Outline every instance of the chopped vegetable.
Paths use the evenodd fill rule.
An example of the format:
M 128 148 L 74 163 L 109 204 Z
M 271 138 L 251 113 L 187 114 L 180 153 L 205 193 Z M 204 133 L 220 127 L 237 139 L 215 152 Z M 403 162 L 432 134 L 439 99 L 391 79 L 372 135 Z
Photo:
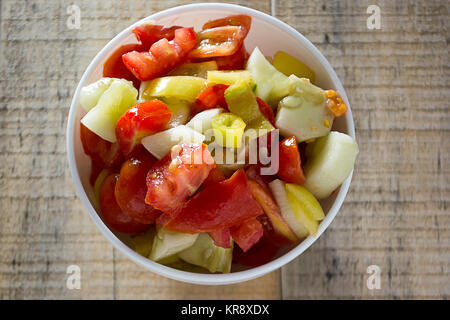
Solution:
M 116 124 L 119 119 L 129 108 L 135 104 L 138 92 L 133 86 L 132 82 L 121 79 L 113 79 L 110 85 L 101 95 L 96 104 L 81 120 L 81 123 L 103 139 L 113 143 L 117 141 L 115 133 Z
M 271 194 L 266 191 L 260 184 L 252 180 L 248 181 L 252 194 L 261 206 L 269 219 L 272 226 L 277 233 L 282 236 L 286 238 L 290 243 L 296 243 L 298 240 L 295 234 L 291 230 L 286 222 L 282 217 L 280 209 L 272 198 Z M 240 243 L 233 237 L 238 244 Z M 245 252 L 246 250 L 240 246 Z
M 161 25 L 156 25 L 148 22 L 135 27 L 132 31 L 135 35 L 138 41 L 140 41 L 145 49 L 142 51 L 148 51 L 153 44 L 158 41 L 162 39 L 173 40 L 175 36 L 175 30 L 183 28 L 179 26 L 174 26 L 166 28 Z
M 260 222 L 256 218 L 252 218 L 243 222 L 239 225 L 235 226 L 231 228 L 231 234 L 233 239 L 244 252 L 246 252 L 256 243 L 260 240 L 263 235 L 263 228 Z
M 251 86 L 253 85 L 253 81 L 250 72 L 245 70 L 240 71 L 207 71 L 207 77 L 208 83 L 212 84 L 216 84 L 231 85 L 237 82 L 241 81 L 245 81 Z
M 80 122 L 80 137 L 83 147 L 84 152 L 91 157 L 93 163 L 93 167 L 101 168 L 112 168 L 120 164 L 124 159 L 118 143 L 112 143 L 103 139 L 87 128 Z
M 169 109 L 172 114 L 168 123 L 166 127 L 169 128 L 174 128 L 186 124 L 189 118 L 191 112 L 190 103 L 185 101 L 174 98 L 158 98 L 162 101 L 167 104 Z
M 325 101 L 325 92 L 321 89 L 311 84 L 308 79 L 304 78 L 300 79 L 294 76 L 290 76 L 289 79 L 291 83 L 291 95 L 287 96 L 280 102 L 279 109 L 276 116 L 276 126 L 280 129 L 280 133 L 286 137 L 295 136 L 298 142 L 305 141 L 326 135 L 330 132 L 334 117 L 327 107 Z
M 149 52 L 142 52 L 132 51 L 127 53 L 122 56 L 123 61 L 127 68 L 141 81 L 146 81 L 163 75 L 181 63 L 187 55 L 195 46 L 196 38 L 194 31 L 189 28 L 182 28 L 174 30 L 174 39 L 170 41 L 168 39 L 164 38 L 152 44 Z
M 287 194 L 284 182 L 277 179 L 269 183 L 269 186 L 276 201 L 280 209 L 283 218 L 291 229 L 296 235 L 300 239 L 306 238 L 309 234 L 309 232 L 303 224 L 297 220 L 297 217 L 288 199 Z
M 300 185 L 296 184 L 291 184 L 289 183 L 285 185 L 286 190 L 295 196 L 297 200 L 301 205 L 306 212 L 313 218 L 318 221 L 323 220 L 325 216 L 322 208 L 320 204 L 314 196 L 304 187 Z
M 199 132 L 203 134 L 206 134 L 211 128 L 212 130 L 212 119 L 216 116 L 224 112 L 224 109 L 220 108 L 216 108 L 212 109 L 206 110 L 196 114 L 186 125 L 186 126 Z
M 251 25 L 251 20 L 252 20 L 251 16 L 247 15 L 243 15 L 242 14 L 238 15 L 231 15 L 224 18 L 213 20 L 211 20 L 205 23 L 202 28 L 203 30 L 217 27 L 228 26 L 240 26 L 243 28 L 244 36 L 245 37 L 248 33 L 250 29 Z
M 162 213 L 144 202 L 147 190 L 146 181 L 146 177 L 148 170 L 158 161 L 143 148 L 133 154 L 131 158 L 124 162 L 120 170 L 120 174 L 115 187 L 115 196 L 117 203 L 121 210 L 134 220 L 146 224 L 152 224 L 160 215 Z
M 154 261 L 158 261 L 171 256 L 180 252 L 192 246 L 195 242 L 197 240 L 198 234 L 193 234 L 179 233 L 168 230 L 164 228 L 160 228 L 157 233 L 154 239 L 151 252 L 149 258 Z
M 313 195 L 319 199 L 327 198 L 350 174 L 354 167 L 356 157 L 359 151 L 356 141 L 350 136 L 340 132 L 332 131 L 326 136 L 321 138 L 307 146 L 308 161 L 304 168 L 305 174 L 307 179 L 304 185 Z
M 280 72 L 268 61 L 257 47 L 256 47 L 250 56 L 247 63 L 247 70 L 249 70 L 253 79 L 257 86 L 255 91 L 256 95 L 271 105 L 274 106 L 284 97 L 289 94 L 289 89 L 288 78 Z
M 177 99 L 186 101 L 190 103 L 194 102 L 199 93 L 205 88 L 205 79 L 199 77 L 185 76 L 168 76 L 162 77 L 153 80 L 148 83 L 146 88 L 142 95 L 142 99 L 148 100 L 152 98 Z
M 218 272 L 225 273 L 229 273 L 231 268 L 233 249 L 233 243 L 231 243 L 230 248 L 223 248 L 215 245 L 213 240 L 207 233 L 200 233 L 194 244 L 187 249 L 179 253 L 178 256 L 183 260 L 189 263 L 206 268 L 208 270 L 213 273 Z
M 246 35 L 245 30 L 242 26 L 222 26 L 203 30 L 197 33 L 197 43 L 194 49 L 190 51 L 188 57 L 196 59 L 201 58 L 228 56 L 236 53 L 242 44 Z
M 215 245 L 224 248 L 231 248 L 231 237 L 230 230 L 229 228 L 225 228 L 223 229 L 222 229 L 211 232 L 208 233 L 213 240 Z
M 104 179 L 99 194 L 100 211 L 104 222 L 113 229 L 119 232 L 133 234 L 138 234 L 148 229 L 150 225 L 140 223 L 135 221 L 121 210 L 116 201 L 114 192 L 117 179 L 120 178 L 118 174 L 112 173 Z
M 160 101 L 155 99 L 138 104 L 130 108 L 121 116 L 117 122 L 115 131 L 118 142 L 124 154 L 126 155 L 130 154 L 137 145 L 140 144 L 142 138 L 160 131 L 165 128 L 171 118 L 172 114 L 167 105 Z
M 242 144 L 242 138 L 246 124 L 241 118 L 231 113 L 222 113 L 213 117 L 211 122 L 214 132 L 215 142 L 220 145 L 225 147 L 232 148 L 240 148 Z
M 205 136 L 198 132 L 184 125 L 181 125 L 174 128 L 169 129 L 146 137 L 141 140 L 142 145 L 153 155 L 158 159 L 161 159 L 168 154 L 171 148 L 176 145 L 182 143 L 196 143 L 201 144 L 205 140 Z
M 273 65 L 277 70 L 281 72 L 287 76 L 293 74 L 300 78 L 308 78 L 313 84 L 315 81 L 315 73 L 305 64 L 287 53 L 282 51 L 279 51 L 275 53 L 273 60 Z
M 279 143 L 279 168 L 277 173 L 280 178 L 286 182 L 299 184 L 303 184 L 306 179 L 303 172 L 301 165 L 301 159 L 296 140 L 295 136 L 291 136 L 293 137 L 286 138 Z
M 245 174 L 243 170 L 239 170 L 226 180 L 209 186 L 198 193 L 186 203 L 183 207 L 164 227 L 174 231 L 191 233 L 206 232 L 210 232 L 240 224 L 244 221 L 263 214 L 262 209 L 252 196 Z
M 194 63 L 184 63 L 168 73 L 169 76 L 191 76 L 196 77 L 207 78 L 207 71 L 218 70 L 218 64 L 214 59 L 209 61 Z
M 314 236 L 317 234 L 318 228 L 318 221 L 313 218 L 310 213 L 296 197 L 294 193 L 292 193 L 290 189 L 286 188 L 286 192 L 287 198 L 296 218 L 297 222 L 304 226 L 308 231 L 308 233 Z
M 83 87 L 80 91 L 80 103 L 84 110 L 87 112 L 96 106 L 100 98 L 103 94 L 109 87 L 114 80 L 113 78 L 108 78 L 104 77 L 97 81 L 88 85 Z
M 230 86 L 227 85 L 219 84 L 207 88 L 198 94 L 193 108 L 193 112 L 196 113 L 210 109 L 220 107 L 227 110 L 227 105 L 225 100 L 224 95 L 225 90 Z
M 147 231 L 138 235 L 132 236 L 131 239 L 134 246 L 134 250 L 139 254 L 147 258 L 149 257 L 152 247 L 156 232 L 154 228 L 152 228 Z
M 170 153 L 160 160 L 148 171 L 147 178 L 147 192 L 145 200 L 146 203 L 166 213 L 172 214 L 183 206 L 188 197 L 192 196 L 207 177 L 209 173 L 215 165 L 206 145 L 191 143 L 182 143 L 171 148 Z M 172 231 L 179 231 L 174 229 Z

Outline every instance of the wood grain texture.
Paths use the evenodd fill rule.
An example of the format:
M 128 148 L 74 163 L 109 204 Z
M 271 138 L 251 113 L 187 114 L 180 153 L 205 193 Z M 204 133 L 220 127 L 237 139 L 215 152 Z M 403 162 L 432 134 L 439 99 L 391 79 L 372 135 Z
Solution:
M 282 297 L 286 299 L 313 298 L 448 298 L 450 294 L 450 217 L 449 213 L 450 133 L 449 117 L 450 105 L 448 37 L 449 33 L 449 9 L 447 1 L 276 1 L 276 15 L 300 31 L 322 51 L 336 71 L 347 91 L 353 112 L 360 151 L 352 184 L 345 203 L 327 232 L 302 256 L 282 269 Z M 371 4 L 377 4 L 381 10 L 381 30 L 368 30 L 366 24 L 366 9 Z M 381 290 L 368 290 L 366 283 L 368 275 L 366 271 L 369 265 L 378 265 L 381 270 Z
M 89 62 L 110 39 L 132 22 L 163 9 L 192 1 L 135 0 L 129 1 L 24 1 L 0 0 L 0 299 L 53 299 L 57 298 L 110 299 L 203 299 L 394 298 L 448 298 L 450 294 L 449 162 L 449 60 L 448 51 L 449 29 L 449 10 L 447 1 L 377 1 L 382 13 L 382 30 L 370 31 L 366 29 L 366 8 L 372 1 L 232 1 L 275 15 L 296 28 L 318 46 L 336 70 L 347 91 L 354 114 L 360 152 L 350 192 L 340 213 L 325 234 L 306 252 L 283 269 L 278 271 L 259 279 L 236 285 L 217 287 L 208 287 L 185 284 L 163 278 L 143 269 L 112 248 L 90 220 L 76 196 L 67 165 L 65 150 L 65 132 L 68 109 L 76 86 Z M 381 290 L 369 291 L 366 286 L 366 267 L 372 264 L 380 265 L 382 278 Z M 72 264 L 80 265 L 82 273 L 82 290 L 68 290 L 66 268 Z M 74 3 L 81 7 L 81 30 L 71 30 L 66 27 L 67 7 Z

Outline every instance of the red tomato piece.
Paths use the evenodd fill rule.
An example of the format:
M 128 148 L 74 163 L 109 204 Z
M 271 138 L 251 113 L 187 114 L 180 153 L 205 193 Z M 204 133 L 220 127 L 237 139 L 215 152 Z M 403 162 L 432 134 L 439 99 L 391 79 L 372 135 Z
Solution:
M 129 71 L 123 62 L 122 55 L 128 52 L 133 51 L 144 51 L 143 47 L 139 44 L 127 44 L 120 47 L 110 55 L 110 57 L 104 62 L 103 67 L 103 77 L 120 78 L 132 81 L 135 88 L 139 89 L 140 85 L 140 80 L 135 77 L 134 74 Z
M 301 165 L 301 160 L 295 136 L 292 136 L 281 141 L 279 145 L 279 165 L 278 176 L 283 180 L 289 183 L 302 184 L 306 181 Z
M 215 60 L 217 64 L 219 70 L 239 70 L 244 69 L 249 55 L 245 48 L 245 44 L 241 44 L 243 45 L 233 54 L 228 56 L 224 56 L 215 58 Z
M 117 203 L 123 212 L 124 212 L 136 221 L 145 224 L 152 224 L 160 216 L 161 212 L 155 209 L 151 206 L 145 203 L 145 198 L 147 189 L 146 184 L 146 176 L 148 171 L 157 160 L 146 149 L 142 149 L 122 164 L 118 180 L 115 187 L 115 195 Z
M 224 95 L 225 91 L 230 85 L 218 84 L 204 90 L 200 92 L 196 99 L 195 103 L 193 107 L 193 113 L 195 114 L 202 111 L 214 108 L 221 107 L 225 109 L 228 109 Z
M 173 26 L 166 28 L 161 25 L 155 25 L 151 23 L 145 23 L 139 26 L 138 26 L 132 30 L 136 37 L 138 41 L 140 41 L 144 49 L 139 51 L 148 51 L 153 44 L 161 39 L 165 38 L 168 40 L 173 40 L 175 36 L 175 30 L 183 28 L 179 26 Z
M 202 185 L 202 187 L 206 187 L 222 181 L 226 180 L 226 177 L 223 172 L 220 168 L 216 166 L 216 167 L 211 170 L 208 176 L 205 180 Z
M 144 137 L 162 130 L 168 123 L 172 114 L 167 105 L 159 100 L 155 99 L 137 104 L 125 112 L 117 122 L 115 131 L 118 142 L 124 154 L 127 155 L 134 149 L 136 145 L 140 144 L 141 139 Z
M 263 235 L 263 228 L 260 222 L 256 218 L 252 218 L 245 221 L 237 226 L 231 227 L 230 231 L 233 239 L 244 252 L 246 252 L 255 244 L 260 240 Z
M 120 175 L 113 173 L 106 177 L 100 189 L 99 198 L 101 214 L 105 223 L 112 228 L 119 232 L 134 234 L 140 233 L 148 229 L 150 225 L 137 222 L 121 210 L 116 201 L 115 194 L 115 189 L 116 183 Z
M 213 232 L 220 229 L 229 228 L 251 218 L 264 214 L 262 209 L 251 194 L 244 171 L 242 169 L 237 171 L 228 180 L 211 185 L 199 192 L 184 205 L 165 226 L 166 228 L 174 231 L 190 233 L 207 232 Z
M 187 143 L 174 146 L 166 157 L 160 160 L 148 171 L 147 178 L 147 192 L 145 202 L 162 211 L 171 214 L 178 209 L 182 207 L 187 198 L 194 194 L 215 166 L 214 161 L 209 152 L 206 145 L 202 144 Z
M 194 48 L 196 41 L 196 36 L 194 32 L 191 28 L 179 28 L 174 31 L 174 39 L 170 41 L 165 38 L 163 38 L 156 42 L 152 45 L 149 52 L 142 52 L 132 51 L 127 53 L 122 56 L 123 61 L 126 67 L 141 81 L 146 81 L 163 75 L 168 72 L 183 61 L 189 52 Z
M 120 164 L 123 160 L 123 156 L 118 143 L 112 143 L 103 139 L 90 130 L 82 124 L 80 122 L 80 136 L 83 147 L 85 153 L 91 157 L 93 164 L 98 168 L 112 168 Z
M 279 246 L 275 245 L 270 238 L 264 229 L 264 233 L 261 239 L 246 252 L 243 251 L 239 246 L 235 246 L 233 252 L 233 259 L 235 262 L 245 266 L 254 267 L 260 266 L 269 262 L 273 259 L 279 250 Z
M 274 126 L 275 126 L 275 118 L 273 110 L 266 102 L 258 97 L 256 98 L 258 103 L 259 109 L 265 118 Z
M 261 169 L 260 165 L 254 164 L 256 165 L 250 165 L 250 166 L 246 168 L 246 175 L 249 180 L 252 180 L 258 183 L 264 190 L 266 192 L 270 194 L 271 193 L 270 189 L 268 185 L 275 177 L 273 176 L 261 175 Z
M 197 33 L 197 43 L 194 49 L 189 53 L 188 57 L 193 59 L 213 57 L 228 56 L 236 53 L 243 43 L 246 34 L 243 26 L 222 26 L 204 30 Z
M 209 21 L 204 24 L 202 28 L 203 30 L 218 27 L 230 25 L 228 26 L 239 26 L 243 27 L 244 33 L 244 37 L 247 35 L 250 29 L 252 20 L 251 16 L 247 15 L 241 15 L 232 15 L 222 18 L 214 20 Z
M 211 232 L 209 232 L 209 234 L 214 241 L 214 244 L 221 247 L 226 248 L 230 248 L 231 246 L 231 237 L 230 230 L 231 229 L 227 228 L 226 229 L 222 229 Z

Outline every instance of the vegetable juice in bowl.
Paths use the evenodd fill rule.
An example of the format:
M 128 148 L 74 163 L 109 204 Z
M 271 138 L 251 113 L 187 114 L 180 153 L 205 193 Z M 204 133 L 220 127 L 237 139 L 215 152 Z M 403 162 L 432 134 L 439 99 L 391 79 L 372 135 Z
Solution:
M 312 44 L 291 28 L 274 18 L 254 10 L 234 5 L 202 4 L 184 6 L 164 11 L 137 23 L 120 34 L 105 47 L 90 65 L 76 91 L 69 118 L 68 137 L 69 162 L 79 195 L 97 226 L 113 244 L 133 260 L 160 274 L 183 281 L 206 284 L 223 284 L 248 280 L 274 270 L 299 255 L 324 231 L 336 214 L 346 195 L 357 151 L 352 120 L 345 92 L 331 67 Z M 266 39 L 270 35 L 279 38 L 277 47 Z

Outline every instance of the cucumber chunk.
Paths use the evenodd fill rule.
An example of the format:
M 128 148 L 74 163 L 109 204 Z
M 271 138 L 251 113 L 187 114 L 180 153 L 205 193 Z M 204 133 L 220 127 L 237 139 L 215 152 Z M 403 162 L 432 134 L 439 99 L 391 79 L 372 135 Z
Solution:
M 179 253 L 178 256 L 183 260 L 194 265 L 206 268 L 212 273 L 216 272 L 229 273 L 231 268 L 233 247 L 233 243 L 231 243 L 231 248 L 226 249 L 215 245 L 213 239 L 206 233 L 200 233 L 194 244 L 187 249 Z
M 359 151 L 356 141 L 348 135 L 335 131 L 331 131 L 327 136 L 320 138 L 307 146 L 307 152 L 310 156 L 304 168 L 306 177 L 306 181 L 304 185 L 316 198 L 321 199 L 328 197 L 337 187 L 341 185 L 350 174 L 353 169 L 357 155 Z
M 162 228 L 158 230 L 158 231 L 153 241 L 152 249 L 149 258 L 154 261 L 158 261 L 173 255 L 182 251 L 188 248 L 193 245 L 196 241 L 199 234 L 193 234 L 181 233 L 170 231 Z

